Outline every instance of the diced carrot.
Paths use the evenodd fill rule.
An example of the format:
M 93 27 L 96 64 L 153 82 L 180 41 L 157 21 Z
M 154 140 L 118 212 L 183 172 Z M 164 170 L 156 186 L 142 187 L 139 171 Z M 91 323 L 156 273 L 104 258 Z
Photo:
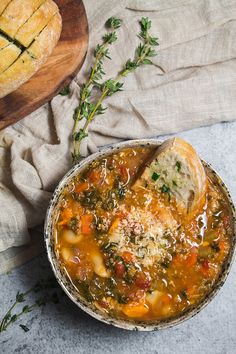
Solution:
M 110 233 L 111 233 L 118 227 L 120 220 L 119 218 L 115 218 L 113 222 L 110 227 L 109 232 Z
M 86 182 L 79 183 L 81 184 L 76 185 L 75 190 L 76 193 L 80 193 L 86 190 L 86 188 L 87 190 L 89 186 L 88 182 L 84 181 Z
M 64 209 L 61 213 L 61 219 L 62 219 L 59 223 L 58 221 L 58 225 L 63 225 L 67 224 L 69 220 L 73 217 L 73 213 L 72 209 L 68 208 Z
M 64 220 L 64 218 L 65 218 L 69 219 L 73 217 L 73 214 L 72 209 L 66 208 L 68 209 L 64 209 L 61 214 Z
M 133 253 L 126 251 L 124 251 L 121 256 L 122 256 L 122 257 L 126 263 L 129 263 L 135 260 L 135 257 Z
M 226 245 L 225 241 L 224 240 L 220 240 L 219 243 L 219 247 L 221 252 L 225 251 Z
M 93 215 L 91 214 L 85 214 L 81 216 L 81 230 L 82 234 L 86 235 L 90 235 L 92 232 L 92 227 Z
M 186 266 L 191 267 L 192 267 L 196 264 L 197 260 L 197 253 L 190 253 L 185 262 L 186 264 Z
M 98 173 L 100 172 L 96 170 L 92 170 L 89 174 L 88 177 L 89 181 L 93 183 L 95 183 L 99 181 L 100 181 L 101 177 L 100 173 Z
M 149 308 L 147 304 L 143 302 L 140 303 L 136 302 L 131 302 L 122 306 L 122 312 L 127 316 L 132 318 L 136 318 L 141 317 L 143 316 L 149 312 Z

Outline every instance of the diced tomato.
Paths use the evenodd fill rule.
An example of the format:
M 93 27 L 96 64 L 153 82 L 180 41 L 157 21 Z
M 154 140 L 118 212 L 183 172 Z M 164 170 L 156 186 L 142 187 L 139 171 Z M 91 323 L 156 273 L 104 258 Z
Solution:
M 151 282 L 151 278 L 149 273 L 147 272 L 143 272 L 145 273 L 140 273 L 136 276 L 135 285 L 140 288 L 142 289 L 146 289 L 150 288 Z
M 109 303 L 108 302 L 104 300 L 99 300 L 101 301 L 97 301 L 98 305 L 102 307 L 103 308 L 108 309 L 109 307 Z
M 88 182 L 83 182 L 81 183 L 77 185 L 76 184 L 75 191 L 76 193 L 80 193 L 88 189 L 89 185 Z
M 125 182 L 127 181 L 128 177 L 128 170 L 126 166 L 124 165 L 120 165 L 119 168 L 120 173 L 122 181 Z
M 93 230 L 92 227 L 93 215 L 91 214 L 85 214 L 81 216 L 81 230 L 82 234 L 86 235 L 90 235 L 91 234 Z
M 206 259 L 202 262 L 201 266 L 202 264 L 202 268 L 201 270 L 204 276 L 208 276 L 209 274 L 210 266 L 209 268 L 209 263 L 207 259 Z
M 133 253 L 126 251 L 125 250 L 122 254 L 122 257 L 126 263 L 130 263 L 130 262 L 134 261 L 135 257 Z
M 230 219 L 229 215 L 225 215 L 224 217 L 223 215 L 223 224 L 226 229 L 228 229 L 230 225 Z
M 115 263 L 114 267 L 115 273 L 118 278 L 123 278 L 123 277 L 125 273 L 125 265 L 120 261 L 119 261 Z

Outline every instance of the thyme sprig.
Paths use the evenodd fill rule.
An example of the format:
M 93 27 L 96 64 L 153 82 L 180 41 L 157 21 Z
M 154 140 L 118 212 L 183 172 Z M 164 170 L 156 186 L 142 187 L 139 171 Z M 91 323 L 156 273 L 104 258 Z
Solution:
M 75 109 L 73 117 L 74 121 L 74 125 L 72 135 L 73 140 L 75 146 L 83 139 L 88 135 L 83 129 L 78 130 L 78 126 L 79 122 L 83 119 L 87 119 L 96 106 L 90 101 L 91 97 L 92 89 L 95 87 L 99 87 L 99 82 L 105 74 L 104 70 L 103 65 L 105 58 L 111 59 L 108 47 L 112 44 L 117 40 L 117 35 L 116 30 L 120 27 L 122 22 L 119 18 L 112 17 L 107 20 L 106 24 L 105 24 L 109 31 L 103 37 L 103 43 L 96 46 L 94 53 L 95 60 L 93 65 L 90 70 L 89 77 L 87 82 L 81 86 L 80 95 L 80 101 L 78 107 Z M 97 114 L 101 114 L 105 111 L 102 106 L 96 107 Z
M 155 57 L 157 53 L 154 47 L 158 45 L 158 39 L 150 35 L 149 31 L 151 28 L 151 21 L 147 18 L 143 17 L 140 21 L 140 32 L 138 36 L 141 40 L 141 42 L 136 49 L 133 60 L 128 59 L 120 73 L 115 78 L 111 78 L 102 83 L 99 82 L 105 73 L 101 61 L 100 63 L 101 58 L 107 57 L 110 59 L 106 52 L 107 48 L 107 44 L 110 40 L 112 44 L 117 38 L 116 34 L 105 35 L 104 39 L 109 37 L 108 42 L 103 43 L 103 48 L 101 51 L 101 46 L 97 46 L 95 50 L 95 61 L 94 65 L 95 69 L 91 69 L 90 75 L 87 84 L 82 85 L 80 97 L 80 105 L 75 109 L 74 118 L 75 122 L 72 136 L 74 144 L 72 156 L 75 164 L 81 160 L 80 149 L 81 143 L 84 138 L 88 136 L 88 126 L 95 116 L 104 113 L 106 109 L 102 104 L 103 100 L 107 97 L 112 95 L 122 90 L 124 84 L 120 80 L 124 78 L 142 65 L 148 65 L 153 64 L 150 58 Z M 100 89 L 100 95 L 97 100 L 98 101 L 92 102 L 91 95 L 93 87 Z M 121 26 L 121 20 L 112 18 L 114 19 L 108 19 L 107 24 L 111 24 Z M 85 117 L 85 122 L 82 128 L 78 129 L 78 122 Z
M 52 295 L 46 291 L 54 289 L 58 286 L 54 278 L 48 278 L 50 279 L 42 280 L 38 281 L 33 287 L 26 291 L 27 292 L 22 293 L 18 291 L 14 302 L 0 322 L 0 333 L 6 330 L 9 326 L 15 322 L 24 315 L 31 312 L 34 308 L 39 307 L 44 305 L 48 302 L 52 302 L 57 303 L 58 301 L 57 293 L 55 291 Z M 42 292 L 43 290 L 43 295 L 36 300 L 32 305 L 24 305 L 18 313 L 13 313 L 13 310 L 21 304 L 26 301 L 28 295 L 33 292 L 35 293 Z M 26 333 L 29 329 L 26 325 L 21 324 L 19 325 Z

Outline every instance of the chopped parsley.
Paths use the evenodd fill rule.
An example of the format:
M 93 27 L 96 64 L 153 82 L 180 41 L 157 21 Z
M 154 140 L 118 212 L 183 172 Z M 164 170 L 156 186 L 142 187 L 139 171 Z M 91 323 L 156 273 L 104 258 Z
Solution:
M 176 161 L 175 167 L 176 166 L 178 172 L 180 172 L 181 168 L 181 162 L 180 161 Z
M 164 184 L 163 184 L 161 188 L 161 192 L 166 193 L 168 193 L 169 195 L 170 191 L 170 188 Z
M 173 185 L 177 187 L 177 184 L 175 180 L 172 180 Z
M 157 181 L 159 178 L 160 176 L 161 175 L 155 172 L 153 172 L 152 176 L 152 180 L 155 181 Z

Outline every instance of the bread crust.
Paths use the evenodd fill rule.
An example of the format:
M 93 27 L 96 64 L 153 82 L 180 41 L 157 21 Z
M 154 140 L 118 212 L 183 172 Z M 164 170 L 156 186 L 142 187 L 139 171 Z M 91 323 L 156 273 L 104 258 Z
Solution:
M 148 185 L 160 187 L 159 182 L 164 184 L 170 189 L 170 182 L 167 174 L 159 179 L 156 182 L 152 180 L 152 171 L 159 172 L 158 168 L 162 169 L 159 165 L 163 159 L 166 159 L 168 167 L 168 160 L 170 165 L 168 173 L 175 180 L 174 176 L 179 175 L 178 178 L 187 179 L 186 174 L 182 173 L 182 171 L 176 172 L 175 165 L 171 164 L 171 160 L 170 158 L 171 154 L 180 158 L 180 159 L 185 166 L 185 170 L 191 181 L 191 191 L 186 190 L 186 193 L 192 191 L 191 200 L 181 200 L 181 190 L 178 191 L 178 183 L 173 187 L 175 193 L 170 194 L 176 197 L 176 205 L 179 212 L 184 214 L 188 214 L 191 216 L 204 206 L 206 193 L 207 180 L 205 171 L 200 159 L 192 146 L 181 138 L 174 138 L 165 141 L 154 153 L 150 160 L 146 164 L 138 179 L 135 182 L 132 188 L 134 189 L 142 187 L 148 182 Z M 159 174 L 157 174 L 157 178 L 159 178 Z
M 48 0 L 42 4 L 33 14 L 23 26 L 21 26 L 15 36 L 15 39 L 25 47 L 28 47 L 31 43 L 38 35 L 48 23 L 50 20 L 59 10 L 57 6 L 54 1 L 50 0 Z
M 1 0 L 0 3 L 0 15 L 1 15 L 8 5 L 12 0 Z
M 8 43 L 10 44 L 1 50 L 0 51 L 0 73 L 4 72 L 18 57 L 21 53 L 21 51 L 18 47 L 11 43 Z
M 16 34 L 19 29 L 33 14 L 45 1 L 46 0 L 12 0 L 8 5 L 6 9 L 5 9 L 0 17 L 0 29 L 9 36 L 9 37 L 14 38 Z
M 35 39 L 31 46 L 21 54 L 19 58 L 6 70 L 0 75 L 0 98 L 15 90 L 29 79 L 40 67 L 46 60 L 51 53 L 58 41 L 60 36 L 62 23 L 61 17 L 57 12 L 49 22 L 47 26 L 43 30 Z
M 6 47 L 6 46 L 10 44 L 10 42 L 4 37 L 0 35 L 0 50 L 1 50 Z

